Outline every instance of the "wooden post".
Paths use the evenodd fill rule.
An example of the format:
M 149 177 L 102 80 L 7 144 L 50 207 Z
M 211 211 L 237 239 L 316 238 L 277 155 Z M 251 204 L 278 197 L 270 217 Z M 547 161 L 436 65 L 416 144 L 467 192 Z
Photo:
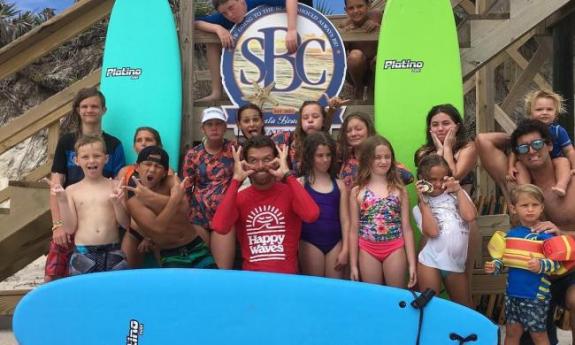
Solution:
M 491 132 L 495 130 L 494 110 L 495 106 L 495 92 L 494 69 L 493 62 L 489 62 L 476 73 L 476 133 L 480 133 Z M 486 171 L 479 166 L 477 170 L 477 184 L 479 195 L 495 195 L 495 185 L 493 181 L 486 172 Z
M 180 5 L 179 18 L 180 26 L 179 31 L 181 52 L 182 74 L 182 125 L 181 132 L 180 155 L 179 160 L 181 164 L 185 153 L 191 146 L 192 140 L 191 136 L 193 132 L 192 128 L 193 124 L 193 102 L 194 100 L 192 76 L 193 78 L 193 56 L 194 52 L 193 37 L 193 23 L 194 17 L 193 0 L 181 0 Z
M 573 22 L 575 19 L 575 14 L 571 14 L 560 22 L 553 30 L 553 49 L 554 53 L 553 64 L 553 87 L 555 91 L 562 95 L 565 99 L 566 114 L 558 119 L 561 124 L 568 132 L 573 139 L 574 131 L 574 82 L 573 71 L 574 67 L 573 60 L 574 59 L 573 52 L 574 37 L 573 34 Z

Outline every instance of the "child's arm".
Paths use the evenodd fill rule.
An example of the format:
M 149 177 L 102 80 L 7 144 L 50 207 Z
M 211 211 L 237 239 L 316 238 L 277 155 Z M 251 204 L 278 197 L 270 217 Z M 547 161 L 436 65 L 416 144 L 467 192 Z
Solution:
M 431 208 L 427 202 L 420 198 L 418 204 L 421 214 L 422 219 L 421 220 L 421 230 L 425 236 L 432 238 L 438 237 L 440 232 L 439 233 L 439 228 L 436 220 L 432 214 Z
M 194 20 L 194 27 L 199 30 L 216 34 L 220 41 L 223 48 L 232 48 L 234 45 L 234 43 L 230 32 L 220 25 L 200 20 Z
M 458 180 L 453 177 L 449 177 L 445 176 L 444 179 L 445 192 L 456 194 L 459 206 L 458 207 L 459 213 L 463 220 L 467 222 L 471 222 L 475 220 L 477 216 L 477 211 L 473 203 L 465 191 L 461 187 Z
M 110 196 L 110 201 L 111 201 L 117 223 L 125 229 L 129 229 L 130 225 L 131 219 L 124 204 L 124 194 L 122 186 L 121 180 L 113 180 L 115 181 L 110 181 L 112 185 L 112 192 Z
M 515 152 L 511 151 L 508 157 L 508 166 L 507 179 L 510 181 L 515 182 L 517 177 L 518 171 L 516 167 L 517 159 Z
M 570 162 L 571 170 L 571 175 L 575 175 L 575 149 L 572 144 L 567 146 L 563 147 L 562 151 L 569 161 Z
M 363 29 L 367 32 L 371 32 L 379 28 L 380 27 L 381 19 L 381 11 L 372 10 L 368 12 L 368 18 L 362 26 Z
M 469 196 L 466 191 L 460 188 L 456 195 L 457 195 L 458 205 L 460 215 L 464 221 L 469 223 L 475 221 L 477 217 L 477 210 L 473 202 Z
M 68 186 L 65 192 L 64 189 L 59 190 L 58 187 L 63 188 L 60 186 L 54 186 L 51 191 L 57 196 L 60 213 L 62 220 L 64 224 L 64 230 L 69 234 L 74 234 L 77 230 L 77 213 L 75 205 L 73 198 L 73 194 Z
M 436 220 L 433 216 L 431 208 L 427 202 L 426 202 L 424 194 L 425 188 L 424 184 L 419 181 L 416 184 L 416 192 L 418 196 L 418 200 L 419 212 L 421 215 L 421 222 L 420 226 L 421 230 L 425 236 L 432 238 L 439 236 L 439 227 Z M 419 223 L 418 217 L 414 216 Z
M 459 150 L 457 161 L 455 159 L 456 152 L 453 151 L 456 139 L 456 129 L 451 129 L 448 133 L 442 147 L 442 155 L 447 162 L 451 170 L 454 177 L 459 180 L 465 177 L 475 166 L 477 162 L 477 150 L 474 142 L 469 142 Z
M 349 210 L 350 214 L 349 221 L 349 241 L 350 263 L 350 279 L 354 281 L 359 281 L 358 256 L 359 251 L 358 244 L 359 218 L 359 203 L 358 199 L 359 191 L 359 187 L 357 186 L 351 190 L 349 201 Z
M 298 45 L 297 40 L 297 14 L 298 0 L 286 0 L 287 24 L 287 31 L 285 41 L 287 49 L 289 53 L 295 53 Z
M 129 212 L 133 218 L 140 227 L 147 235 L 151 233 L 162 234 L 181 207 L 180 203 L 186 203 L 183 201 L 184 185 L 187 180 L 186 179 L 173 187 L 170 192 L 170 196 L 168 202 L 161 212 L 157 215 L 149 208 L 144 205 L 138 197 L 132 197 L 127 201 L 127 205 Z M 127 189 L 133 188 L 132 186 Z
M 408 288 L 414 287 L 417 281 L 416 274 L 416 268 L 417 262 L 415 253 L 415 249 L 413 231 L 410 223 L 409 210 L 409 201 L 406 189 L 402 188 L 400 193 L 401 203 L 401 219 L 404 239 L 407 258 L 409 269 L 409 275 Z
M 349 228 L 350 224 L 349 209 L 349 194 L 345 185 L 343 181 L 338 179 L 337 182 L 337 186 L 340 192 L 340 202 L 339 213 L 341 226 L 342 236 L 342 245 L 341 250 L 336 259 L 336 270 L 342 269 L 348 263 L 349 259 Z
M 68 233 L 65 229 L 66 226 L 63 221 L 59 206 L 58 199 L 54 193 L 50 193 L 49 201 L 52 219 L 53 223 L 52 232 L 52 236 L 53 242 L 58 245 L 66 247 L 70 245 L 70 237 Z M 66 178 L 64 174 L 52 172 L 50 179 L 44 179 L 45 182 L 51 187 L 56 184 L 62 186 L 64 183 Z
M 499 274 L 502 270 L 503 266 L 503 261 L 499 259 L 495 259 L 491 261 L 486 261 L 484 265 L 484 269 L 485 273 L 490 274 L 495 274 L 495 275 Z
M 543 259 L 537 259 L 533 258 L 528 261 L 527 266 L 528 270 L 532 272 L 541 274 L 543 273 L 547 274 L 552 273 L 556 271 L 560 268 L 560 262 L 552 260 L 547 258 Z

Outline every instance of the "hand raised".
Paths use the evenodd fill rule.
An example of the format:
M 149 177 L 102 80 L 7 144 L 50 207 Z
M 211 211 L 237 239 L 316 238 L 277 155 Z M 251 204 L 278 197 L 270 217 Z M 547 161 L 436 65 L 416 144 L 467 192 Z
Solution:
M 289 149 L 288 145 L 282 145 L 281 146 L 276 145 L 277 151 L 278 149 L 279 156 L 275 158 L 272 162 L 269 163 L 270 168 L 268 168 L 268 172 L 274 176 L 276 180 L 281 181 L 290 171 L 287 161 L 288 157 Z M 277 169 L 272 167 L 277 166 Z
M 112 192 L 109 197 L 110 199 L 113 203 L 121 203 L 123 200 L 125 195 L 124 193 L 124 189 L 120 180 L 114 180 L 110 179 L 113 187 Z
M 239 145 L 238 148 L 232 148 L 234 161 L 234 168 L 233 179 L 238 180 L 236 181 L 242 182 L 256 171 L 251 166 L 241 159 L 241 155 L 243 148 Z
M 326 98 L 327 99 L 328 107 L 332 109 L 336 109 L 351 102 L 351 99 L 343 99 L 339 97 L 335 97 L 329 98 L 327 94 L 323 92 L 322 97 Z
M 443 187 L 447 193 L 454 193 L 458 192 L 461 188 L 459 181 L 457 180 L 453 177 L 445 176 L 444 178 Z
M 57 199 L 62 201 L 67 199 L 66 198 L 66 194 L 65 190 L 60 183 L 56 183 L 47 178 L 44 178 L 43 181 L 47 183 L 49 185 L 50 189 L 50 194 L 57 197 Z

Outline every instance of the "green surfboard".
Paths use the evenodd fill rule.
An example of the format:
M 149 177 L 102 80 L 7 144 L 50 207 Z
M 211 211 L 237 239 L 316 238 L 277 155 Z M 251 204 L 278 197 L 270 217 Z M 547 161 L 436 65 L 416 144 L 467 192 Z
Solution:
M 413 158 L 415 151 L 425 143 L 426 115 L 431 107 L 438 104 L 451 103 L 463 113 L 463 91 L 459 47 L 455 20 L 450 0 L 387 0 L 379 38 L 375 90 L 375 123 L 377 132 L 389 139 L 394 148 L 397 160 L 403 163 L 415 173 Z
M 127 163 L 135 162 L 136 156 L 132 147 L 134 133 L 136 128 L 143 126 L 153 127 L 159 131 L 163 144 L 171 159 L 171 167 L 177 169 L 179 154 L 181 119 L 181 70 L 179 44 L 175 23 L 168 0 L 143 1 L 139 0 L 117 0 L 114 5 L 107 32 L 101 79 L 101 89 L 106 98 L 107 112 L 103 118 L 103 127 L 105 131 L 119 138 L 122 142 L 126 152 Z

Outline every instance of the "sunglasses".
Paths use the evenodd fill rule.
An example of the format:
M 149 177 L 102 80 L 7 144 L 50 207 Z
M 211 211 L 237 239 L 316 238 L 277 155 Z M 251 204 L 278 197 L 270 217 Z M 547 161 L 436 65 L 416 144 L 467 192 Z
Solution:
M 519 154 L 527 154 L 529 151 L 530 146 L 532 148 L 536 151 L 540 151 L 544 146 L 546 142 L 542 139 L 537 139 L 532 141 L 532 142 L 528 144 L 524 144 L 516 146 L 516 152 Z

